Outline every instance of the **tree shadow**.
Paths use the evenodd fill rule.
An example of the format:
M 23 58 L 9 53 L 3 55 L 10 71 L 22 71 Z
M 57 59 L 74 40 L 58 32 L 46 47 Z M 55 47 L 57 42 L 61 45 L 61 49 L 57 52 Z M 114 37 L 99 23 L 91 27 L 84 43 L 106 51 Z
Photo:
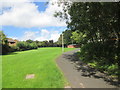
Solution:
M 13 52 L 9 52 L 11 53 L 4 54 L 1 56 L 8 55 L 14 55 L 19 53 Z
M 19 53 L 13 52 L 8 54 L 9 55 L 14 55 Z
M 63 58 L 67 58 L 64 60 L 67 60 L 75 64 L 75 69 L 79 72 L 81 72 L 81 76 L 86 77 L 94 78 L 99 79 L 101 78 L 102 79 L 106 82 L 111 85 L 113 85 L 117 87 L 120 87 L 120 81 L 118 81 L 118 78 L 114 78 L 108 75 L 106 75 L 108 74 L 102 71 L 96 70 L 98 69 L 93 68 L 89 65 L 87 65 L 87 64 L 82 62 L 79 58 L 77 53 L 73 53 L 75 54 L 63 54 Z
M 63 54 L 63 58 L 65 58 L 70 61 L 75 63 L 76 61 L 80 61 L 78 60 L 79 58 L 77 54 L 78 53 L 73 53 L 75 54 Z

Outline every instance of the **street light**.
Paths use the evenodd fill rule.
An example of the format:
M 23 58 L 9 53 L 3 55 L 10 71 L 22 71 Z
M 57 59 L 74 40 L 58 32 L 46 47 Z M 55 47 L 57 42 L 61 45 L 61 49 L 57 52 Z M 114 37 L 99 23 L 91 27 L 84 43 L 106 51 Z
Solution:
M 63 37 L 63 33 L 62 35 L 62 52 L 64 52 L 64 44 Z

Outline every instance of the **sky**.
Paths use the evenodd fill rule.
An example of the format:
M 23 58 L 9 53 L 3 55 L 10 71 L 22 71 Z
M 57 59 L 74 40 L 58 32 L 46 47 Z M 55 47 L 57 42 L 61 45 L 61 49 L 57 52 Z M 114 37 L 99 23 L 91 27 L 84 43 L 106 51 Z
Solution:
M 3 31 L 9 39 L 10 38 L 11 38 L 23 41 L 28 40 L 28 39 L 41 41 L 48 40 L 54 40 L 54 42 L 57 41 L 61 33 L 65 30 L 66 30 L 66 25 L 65 20 L 61 20 L 58 16 L 58 18 L 54 17 L 54 13 L 57 11 L 62 11 L 62 6 L 58 7 L 57 4 L 52 5 L 52 0 L 48 3 L 50 4 L 46 4 L 46 2 L 31 2 L 27 0 L 16 0 L 20 2 L 10 2 L 8 1 L 4 2 L 4 0 L 0 0 L 2 1 L 2 5 L 0 5 L 1 6 L 0 13 L 0 30 L 4 30 Z

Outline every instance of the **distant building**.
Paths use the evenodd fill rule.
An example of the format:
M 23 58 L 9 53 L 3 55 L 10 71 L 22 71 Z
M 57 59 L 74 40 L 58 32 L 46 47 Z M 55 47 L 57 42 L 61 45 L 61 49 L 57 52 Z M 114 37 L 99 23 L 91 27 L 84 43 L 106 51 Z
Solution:
M 71 44 L 66 47 L 68 48 L 79 48 L 80 46 L 76 44 Z
M 16 45 L 18 41 L 19 40 L 15 40 L 11 38 L 8 38 L 8 45 L 11 46 L 16 46 Z

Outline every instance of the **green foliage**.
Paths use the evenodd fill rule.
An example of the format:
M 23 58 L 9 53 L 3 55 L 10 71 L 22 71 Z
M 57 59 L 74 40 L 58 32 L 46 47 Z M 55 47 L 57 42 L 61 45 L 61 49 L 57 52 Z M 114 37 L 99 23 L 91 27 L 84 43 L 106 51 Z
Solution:
M 119 69 L 117 64 L 113 64 L 107 68 L 110 75 L 112 74 L 113 75 L 119 75 L 118 69 L 119 71 Z
M 2 49 L 2 53 L 1 51 L 0 54 L 7 54 L 10 50 L 8 44 L 7 38 L 5 34 L 4 35 L 3 31 L 0 31 L 0 49 Z M 1 48 L 1 46 L 2 46 L 2 47 Z
M 119 70 L 116 68 L 118 61 L 118 59 L 114 57 L 116 57 L 116 48 L 114 47 L 113 46 L 110 42 L 105 42 L 107 43 L 101 44 L 100 42 L 98 43 L 90 43 L 86 44 L 83 46 L 81 48 L 79 55 L 80 55 L 80 59 L 84 62 L 88 63 L 92 66 L 97 68 L 98 69 L 102 70 L 103 71 L 107 71 L 110 75 L 110 73 L 115 74 L 117 73 L 112 73 L 115 71 L 116 72 Z
M 27 43 L 33 43 L 35 41 L 28 39 L 30 40 L 26 40 Z
M 16 51 L 23 51 L 27 50 L 36 49 L 39 47 L 55 47 L 53 46 L 57 47 L 58 46 L 57 43 L 54 43 L 53 40 L 46 41 L 48 40 L 44 41 L 35 41 L 31 40 L 27 40 L 25 41 L 19 41 L 16 46 L 11 46 L 11 51 L 10 49 L 11 52 Z
M 31 49 L 37 49 L 38 48 L 36 44 L 37 43 L 31 43 L 30 45 Z
M 25 43 L 26 42 L 18 42 L 17 45 L 18 46 L 20 51 L 22 51 L 26 49 L 27 47 Z
M 48 41 L 47 40 L 42 42 L 41 43 L 42 47 L 47 47 L 48 45 Z
M 52 46 L 53 48 L 54 44 L 53 40 L 49 40 L 49 43 L 48 43 L 51 48 Z
M 6 44 L 6 46 L 8 42 L 7 39 L 6 35 L 2 32 L 4 31 L 0 31 L 0 44 Z
M 75 42 L 79 44 L 83 44 L 85 40 L 86 35 L 81 32 L 79 33 L 78 29 L 77 31 L 75 31 L 73 32 L 71 37 Z
M 65 46 L 70 45 L 68 44 L 73 44 L 74 43 L 75 45 L 76 41 L 72 38 L 71 38 L 73 31 L 69 30 L 65 30 L 61 35 L 60 36 L 57 42 L 58 42 L 58 45 L 61 46 L 62 44 L 62 35 L 63 33 L 63 41 Z
M 35 41 L 36 45 L 39 47 L 59 47 L 59 46 L 58 42 L 54 42 L 53 40 L 48 40 L 50 41 L 44 40 L 46 41 Z
M 65 19 L 67 15 L 67 12 L 70 16 L 70 22 L 68 18 L 67 19 L 69 22 L 68 21 L 67 25 L 70 30 L 74 31 L 76 31 L 72 33 L 72 37 L 76 42 L 81 43 L 83 44 L 81 48 L 80 57 L 80 59 L 88 63 L 92 63 L 94 64 L 93 66 L 100 68 L 109 72 L 111 69 L 113 72 L 112 68 L 116 68 L 112 66 L 116 66 L 119 62 L 120 58 L 120 51 L 119 53 L 120 47 L 120 38 L 119 21 L 119 5 L 120 3 L 116 3 L 110 2 L 109 3 L 103 2 L 88 2 L 82 3 L 78 2 L 74 2 L 71 4 L 64 2 L 66 3 L 62 3 L 64 8 L 63 9 L 64 12 L 62 13 L 61 11 L 60 16 L 61 17 Z M 82 34 L 86 35 L 84 36 L 86 37 L 82 37 Z M 118 69 L 115 69 L 117 73 L 118 71 L 119 73 Z M 56 16 L 59 16 L 59 13 L 57 13 Z
M 2 55 L 7 54 L 8 54 L 10 50 L 9 46 L 5 44 L 2 44 L 2 53 L 0 53 L 0 54 L 4 54 Z
M 35 42 L 30 43 L 22 41 L 17 43 L 17 48 L 18 46 L 20 51 L 21 51 L 33 49 L 37 49 L 38 48 Z
M 92 67 L 96 67 L 97 66 L 97 62 L 93 61 L 95 62 L 89 62 L 88 65 L 90 65 Z
M 17 46 L 10 46 L 10 52 L 12 52 L 19 51 L 19 47 Z
M 72 31 L 71 30 L 67 30 L 63 32 L 64 42 L 64 44 L 68 45 L 73 43 L 73 41 L 71 37 L 72 35 Z
M 61 33 L 60 37 L 59 37 L 57 42 L 59 46 L 62 46 L 62 35 Z
M 86 56 L 83 58 L 87 57 L 86 58 L 85 60 L 89 60 L 87 59 L 93 60 L 98 58 L 99 59 L 104 59 L 108 62 L 110 63 L 108 64 L 116 63 L 115 56 L 117 55 L 115 54 L 116 48 L 111 46 L 114 46 L 112 44 L 107 42 L 103 44 L 99 42 L 100 43 L 90 43 L 86 44 L 82 47 L 81 48 L 81 55 L 82 55 Z

